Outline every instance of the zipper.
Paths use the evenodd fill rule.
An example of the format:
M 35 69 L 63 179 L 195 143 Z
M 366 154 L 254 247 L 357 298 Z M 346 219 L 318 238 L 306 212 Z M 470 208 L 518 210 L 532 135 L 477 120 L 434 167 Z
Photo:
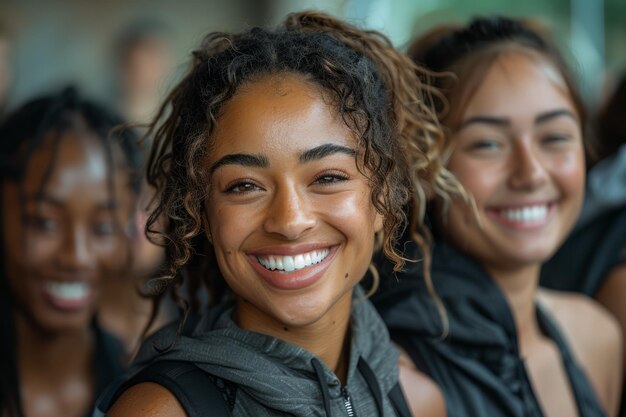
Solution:
M 342 387 L 341 389 L 343 397 L 344 405 L 345 406 L 348 417 L 356 417 L 349 392 L 348 391 L 347 387 Z

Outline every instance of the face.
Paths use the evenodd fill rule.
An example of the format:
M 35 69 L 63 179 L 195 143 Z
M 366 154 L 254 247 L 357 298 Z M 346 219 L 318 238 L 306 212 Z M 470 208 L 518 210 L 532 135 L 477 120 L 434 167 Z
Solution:
M 552 67 L 522 52 L 502 55 L 492 64 L 484 80 L 470 100 L 463 114 L 460 126 L 451 138 L 454 148 L 448 167 L 458 178 L 475 200 L 480 226 L 466 205 L 454 203 L 447 222 L 443 227 L 452 242 L 481 262 L 490 271 L 530 265 L 538 265 L 549 257 L 563 241 L 575 223 L 583 201 L 585 164 L 581 130 L 577 112 L 564 84 Z
M 125 53 L 124 60 L 121 64 L 121 80 L 124 88 L 135 94 L 139 95 L 152 94 L 162 86 L 169 72 L 172 68 L 169 46 L 166 41 L 156 36 L 146 38 L 136 42 Z
M 11 78 L 10 47 L 8 40 L 0 35 L 0 108 L 6 100 L 10 85 Z
M 27 167 L 23 184 L 8 181 L 3 184 L 4 240 L 7 278 L 16 300 L 18 311 L 40 330 L 50 334 L 87 328 L 95 310 L 103 277 L 118 270 L 126 258 L 122 224 L 131 200 L 127 177 L 117 168 L 113 177 L 115 200 L 109 191 L 110 172 L 104 150 L 98 139 L 87 133 L 68 132 L 59 138 L 58 146 L 55 150 L 49 138 L 33 155 Z
M 349 315 L 352 289 L 366 272 L 373 252 L 375 233 L 382 228 L 382 221 L 370 201 L 369 182 L 357 169 L 355 156 L 358 152 L 354 135 L 321 96 L 319 90 L 297 75 L 284 75 L 264 79 L 245 86 L 226 104 L 213 137 L 214 142 L 207 161 L 210 171 L 210 192 L 206 202 L 206 220 L 221 271 L 238 298 L 238 320 L 240 324 L 253 322 L 260 325 L 255 330 L 263 332 L 269 326 L 306 326 L 337 314 Z

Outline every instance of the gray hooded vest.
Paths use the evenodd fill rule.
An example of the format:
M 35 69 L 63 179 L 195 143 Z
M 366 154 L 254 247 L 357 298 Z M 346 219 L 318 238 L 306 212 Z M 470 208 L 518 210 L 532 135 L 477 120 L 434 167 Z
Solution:
M 347 376 L 347 384 L 343 386 L 333 371 L 312 354 L 303 348 L 269 336 L 244 330 L 237 326 L 231 318 L 234 307 L 232 303 L 222 305 L 213 309 L 198 322 L 188 336 L 182 336 L 171 350 L 159 354 L 174 340 L 176 327 L 170 326 L 160 331 L 145 342 L 138 356 L 136 369 L 153 361 L 170 360 L 191 362 L 208 373 L 236 386 L 235 404 L 232 413 L 234 417 L 264 417 L 289 415 L 303 417 L 321 417 L 356 416 L 360 417 L 397 416 L 388 398 L 389 391 L 398 383 L 397 352 L 390 342 L 386 327 L 360 289 L 356 288 L 353 298 L 353 306 L 351 318 L 351 338 L 350 359 Z

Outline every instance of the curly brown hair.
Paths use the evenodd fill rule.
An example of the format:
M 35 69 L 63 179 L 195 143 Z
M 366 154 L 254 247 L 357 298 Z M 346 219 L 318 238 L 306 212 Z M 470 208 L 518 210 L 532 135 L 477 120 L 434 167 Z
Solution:
M 187 278 L 194 292 L 203 284 L 209 289 L 212 303 L 221 300 L 225 286 L 209 242 L 204 233 L 202 218 L 207 190 L 207 168 L 203 161 L 212 146 L 212 136 L 222 108 L 243 85 L 268 75 L 290 73 L 303 74 L 320 88 L 358 140 L 357 167 L 370 179 L 372 204 L 384 218 L 383 233 L 379 240 L 384 253 L 399 271 L 406 260 L 396 251 L 396 242 L 407 226 L 411 228 L 414 240 L 423 249 L 427 248 L 429 236 L 423 222 L 426 196 L 436 194 L 445 196 L 458 190 L 457 182 L 442 165 L 440 155 L 443 136 L 431 104 L 436 91 L 424 83 L 421 70 L 407 57 L 394 49 L 386 37 L 376 31 L 365 31 L 319 12 L 303 12 L 290 15 L 276 31 L 254 28 L 239 34 L 209 33 L 195 52 L 187 74 L 168 96 L 147 132 L 155 138 L 148 165 L 147 180 L 158 190 L 156 207 L 148 219 L 147 234 L 166 247 L 166 273 L 158 280 L 157 293 L 177 287 Z M 165 229 L 158 232 L 157 222 L 165 223 Z M 428 250 L 423 250 L 427 262 Z

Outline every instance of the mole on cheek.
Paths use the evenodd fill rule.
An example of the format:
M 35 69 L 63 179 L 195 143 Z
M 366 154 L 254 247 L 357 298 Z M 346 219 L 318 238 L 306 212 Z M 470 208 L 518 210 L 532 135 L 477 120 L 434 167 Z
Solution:
M 346 279 L 349 277 L 349 273 L 346 273 L 344 277 Z
M 288 327 L 283 327 L 284 332 L 285 331 L 289 331 Z

